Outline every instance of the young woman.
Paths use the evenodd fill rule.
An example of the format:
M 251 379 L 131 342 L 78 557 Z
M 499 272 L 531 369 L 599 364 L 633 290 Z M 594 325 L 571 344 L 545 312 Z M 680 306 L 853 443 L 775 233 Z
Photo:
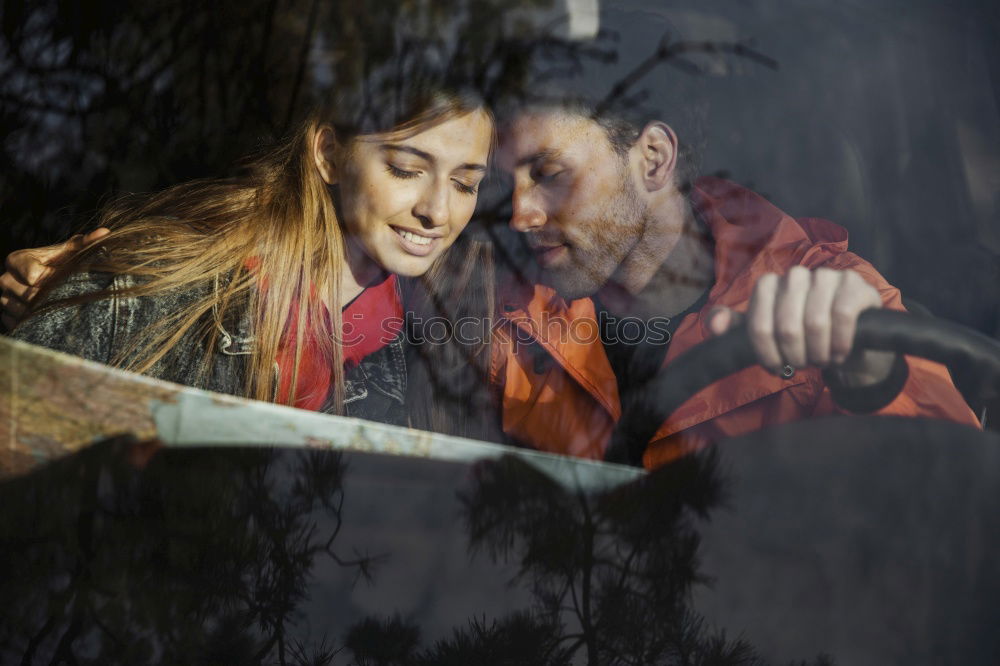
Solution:
M 491 287 L 474 299 L 466 292 L 475 285 L 452 273 L 444 257 L 472 217 L 494 140 L 493 119 L 479 100 L 453 92 L 421 86 L 387 106 L 390 110 L 360 118 L 334 105 L 313 114 L 286 143 L 251 162 L 242 178 L 186 183 L 150 196 L 127 198 L 103 211 L 101 223 L 112 231 L 62 266 L 44 288 L 33 314 L 14 330 L 14 337 L 138 372 L 199 387 L 323 411 L 397 423 L 411 421 L 404 407 L 407 381 L 402 342 L 403 312 L 398 276 L 410 278 L 432 273 L 414 300 L 421 303 L 492 301 Z M 450 261 L 460 272 L 489 258 L 484 244 L 469 240 Z M 425 399 L 418 426 L 432 421 L 430 404 Z

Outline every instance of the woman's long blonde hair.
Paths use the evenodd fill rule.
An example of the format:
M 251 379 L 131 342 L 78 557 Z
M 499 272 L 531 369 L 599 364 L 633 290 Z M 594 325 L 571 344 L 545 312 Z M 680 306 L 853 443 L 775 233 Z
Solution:
M 300 360 L 308 343 L 330 361 L 333 410 L 341 414 L 344 400 L 343 350 L 337 340 L 341 327 L 340 278 L 345 262 L 345 237 L 332 194 L 311 159 L 315 136 L 322 123 L 332 125 L 342 146 L 360 136 L 390 131 L 399 136 L 412 135 L 457 116 L 484 108 L 476 97 L 437 91 L 418 97 L 373 121 L 370 114 L 358 122 L 338 122 L 335 110 L 313 113 L 286 142 L 248 162 L 242 177 L 188 182 L 151 195 L 123 197 L 103 210 L 99 222 L 113 231 L 59 269 L 49 288 L 80 270 L 138 277 L 137 286 L 47 303 L 40 311 L 101 298 L 149 296 L 183 289 L 205 294 L 180 311 L 169 314 L 114 351 L 114 365 L 138 372 L 147 372 L 187 335 L 199 335 L 204 341 L 206 373 L 216 352 L 221 322 L 249 308 L 254 338 L 242 394 L 257 399 L 295 404 Z M 290 396 L 277 396 L 275 362 L 282 345 L 294 345 Z

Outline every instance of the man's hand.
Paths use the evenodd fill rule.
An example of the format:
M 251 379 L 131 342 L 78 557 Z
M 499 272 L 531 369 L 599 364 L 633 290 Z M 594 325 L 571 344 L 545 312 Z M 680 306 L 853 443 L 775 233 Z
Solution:
M 853 270 L 817 269 L 813 271 L 796 265 L 784 277 L 772 273 L 763 275 L 755 285 L 746 316 L 723 306 L 709 314 L 708 329 L 714 335 L 720 335 L 745 317 L 749 334 L 760 364 L 773 373 L 780 374 L 786 364 L 796 368 L 812 365 L 833 370 L 844 385 L 858 388 L 876 384 L 886 379 L 892 370 L 895 354 L 890 352 L 853 349 L 856 325 L 859 314 L 866 309 L 883 307 L 878 291 Z
M 58 266 L 89 245 L 108 234 L 109 230 L 105 228 L 99 228 L 85 235 L 77 234 L 64 243 L 44 247 L 19 250 L 8 255 L 5 262 L 6 272 L 0 275 L 0 321 L 7 330 L 12 330 L 26 312 L 31 301 Z

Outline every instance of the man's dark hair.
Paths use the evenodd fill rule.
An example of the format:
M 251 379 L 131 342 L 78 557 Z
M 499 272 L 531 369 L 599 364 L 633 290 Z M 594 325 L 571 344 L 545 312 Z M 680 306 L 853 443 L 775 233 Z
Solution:
M 619 156 L 623 158 L 638 139 L 645 124 L 638 126 L 624 118 L 609 114 L 595 114 L 591 111 L 588 115 L 603 128 L 612 147 Z
M 658 120 L 674 127 L 673 115 L 686 113 L 675 110 L 674 114 L 670 114 L 646 107 L 621 105 L 605 101 L 595 102 L 571 91 L 553 91 L 554 87 L 550 85 L 545 94 L 502 104 L 498 111 L 498 120 L 502 125 L 511 122 L 520 113 L 559 111 L 590 119 L 603 128 L 610 144 L 616 155 L 623 159 L 638 139 L 648 123 Z M 682 133 L 678 132 L 678 153 L 675 182 L 684 192 L 698 173 L 698 159 L 692 143 Z
M 690 28 L 674 24 L 668 11 L 640 11 L 633 8 L 603 6 L 600 11 L 601 30 L 595 38 L 584 43 L 561 42 L 557 40 L 517 44 L 510 51 L 526 59 L 513 69 L 521 75 L 504 78 L 488 97 L 501 124 L 512 119 L 510 112 L 561 111 L 591 119 L 603 128 L 612 148 L 619 157 L 624 157 L 651 121 L 665 122 L 676 132 L 679 143 L 675 183 L 683 189 L 695 178 L 700 167 L 699 154 L 703 142 L 702 119 L 707 98 L 702 95 L 699 64 L 689 62 L 668 47 L 689 38 Z M 684 60 L 678 68 L 664 66 L 674 56 Z

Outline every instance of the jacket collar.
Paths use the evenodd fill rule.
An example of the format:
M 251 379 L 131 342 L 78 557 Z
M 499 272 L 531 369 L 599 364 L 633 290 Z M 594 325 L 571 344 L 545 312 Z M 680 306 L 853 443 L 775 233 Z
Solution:
M 847 230 L 831 222 L 814 218 L 794 219 L 754 192 L 728 181 L 706 176 L 696 182 L 690 195 L 692 208 L 709 230 L 715 242 L 715 283 L 709 295 L 709 305 L 726 305 L 736 308 L 748 302 L 757 278 L 767 272 L 785 272 L 790 266 L 798 264 L 817 265 L 846 251 L 848 242 Z
M 620 402 L 616 378 L 601 343 L 594 303 L 589 297 L 566 302 L 553 288 L 538 284 L 527 286 L 510 282 L 501 291 L 504 316 L 521 331 L 536 342 L 600 404 L 617 420 L 620 415 Z M 512 344 L 523 344 L 516 338 Z

